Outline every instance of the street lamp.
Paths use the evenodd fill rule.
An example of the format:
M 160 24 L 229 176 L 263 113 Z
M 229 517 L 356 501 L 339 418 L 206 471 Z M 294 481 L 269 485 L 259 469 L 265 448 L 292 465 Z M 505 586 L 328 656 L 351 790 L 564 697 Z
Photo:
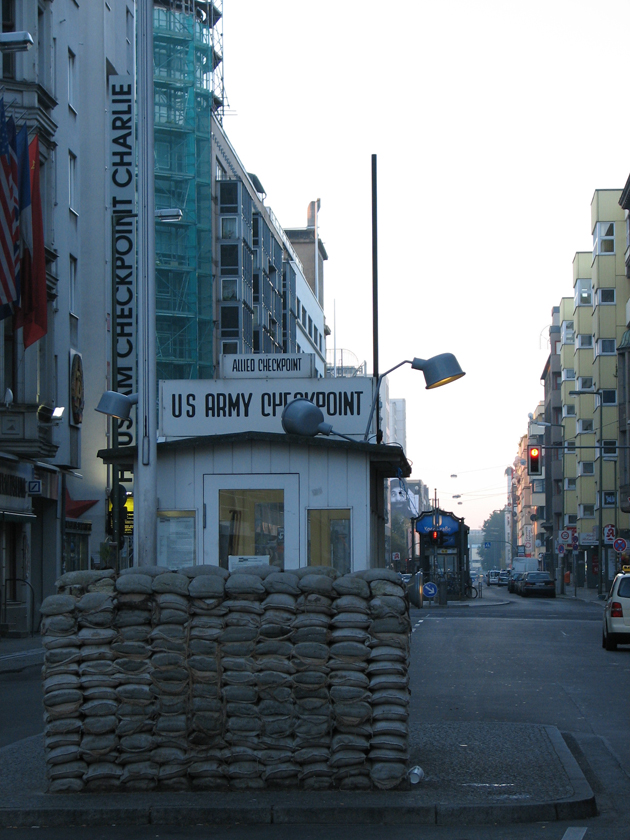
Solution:
M 569 395 L 576 396 L 590 395 L 599 397 L 600 428 L 599 443 L 599 485 L 598 490 L 599 496 L 598 557 L 599 561 L 598 578 L 598 597 L 603 597 L 603 573 L 604 569 L 603 548 L 603 506 L 604 502 L 603 485 L 603 402 L 601 389 L 595 389 L 593 390 L 575 390 L 569 391 Z
M 427 360 L 416 358 L 412 360 L 405 360 L 378 376 L 375 395 L 371 407 L 363 441 L 367 441 L 374 412 L 379 398 L 380 386 L 384 377 L 398 368 L 405 364 L 410 364 L 414 370 L 421 370 L 424 375 L 427 389 L 432 389 L 447 384 L 460 378 L 465 375 L 453 354 L 445 353 L 434 356 Z

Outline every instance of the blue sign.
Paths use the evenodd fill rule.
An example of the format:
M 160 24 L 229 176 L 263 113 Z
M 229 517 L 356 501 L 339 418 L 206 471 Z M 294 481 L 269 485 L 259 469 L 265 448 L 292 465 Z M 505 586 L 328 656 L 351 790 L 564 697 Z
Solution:
M 423 585 L 423 595 L 430 599 L 434 598 L 437 594 L 438 589 L 436 584 L 429 581 Z
M 491 547 L 491 542 L 484 542 L 484 548 L 486 549 L 490 549 Z
M 416 523 L 416 531 L 421 534 L 427 534 L 431 531 L 436 529 L 447 535 L 453 535 L 459 533 L 460 523 L 454 518 L 447 514 L 443 514 L 439 515 L 437 524 L 433 512 L 427 512 L 418 519 Z

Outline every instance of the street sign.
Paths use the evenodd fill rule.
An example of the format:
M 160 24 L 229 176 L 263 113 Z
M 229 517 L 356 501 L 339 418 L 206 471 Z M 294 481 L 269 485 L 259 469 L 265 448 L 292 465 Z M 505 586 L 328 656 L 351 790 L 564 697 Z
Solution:
M 604 526 L 603 532 L 604 538 L 604 542 L 610 544 L 614 542 L 616 534 L 616 530 L 614 525 L 609 524 Z
M 560 555 L 563 555 L 565 552 L 565 545 L 562 543 L 561 542 L 558 546 L 558 552 L 556 552 Z
M 42 495 L 42 483 L 41 479 L 31 479 L 27 481 L 27 491 L 28 495 Z
M 575 551 L 579 548 L 579 537 L 577 533 L 574 533 L 572 539 L 572 546 Z
M 429 581 L 423 585 L 423 595 L 430 599 L 434 598 L 437 594 L 438 589 L 436 584 Z
M 393 552 L 392 555 L 392 559 L 393 561 L 397 561 L 400 560 L 400 553 L 398 552 Z
M 487 549 L 491 548 L 491 542 L 484 542 L 484 548 Z
M 569 531 L 568 530 L 564 530 L 560 532 L 560 540 L 564 543 L 569 543 L 571 540 L 571 535 Z
M 627 548 L 627 541 L 622 538 L 616 538 L 613 545 L 615 551 L 619 553 L 625 552 Z

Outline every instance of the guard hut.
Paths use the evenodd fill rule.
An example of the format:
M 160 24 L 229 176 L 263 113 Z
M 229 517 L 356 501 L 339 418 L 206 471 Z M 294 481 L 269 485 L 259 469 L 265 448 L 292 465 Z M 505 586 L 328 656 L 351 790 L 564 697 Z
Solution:
M 373 396 L 373 380 L 359 377 L 281 382 L 255 379 L 168 381 L 160 382 L 160 439 L 158 443 L 158 564 L 174 568 L 194 564 L 210 564 L 232 569 L 241 565 L 269 563 L 281 569 L 328 565 L 343 573 L 385 565 L 386 478 L 410 476 L 411 468 L 400 446 L 363 442 Z M 318 407 L 335 432 L 346 437 L 289 435 L 282 430 L 281 416 L 288 403 L 306 399 Z M 132 471 L 136 455 L 133 447 L 98 452 L 105 461 Z

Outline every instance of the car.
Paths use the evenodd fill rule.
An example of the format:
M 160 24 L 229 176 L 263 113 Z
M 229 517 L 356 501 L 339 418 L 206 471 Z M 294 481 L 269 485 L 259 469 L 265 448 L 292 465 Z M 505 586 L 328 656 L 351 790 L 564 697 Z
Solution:
M 524 576 L 524 572 L 512 572 L 509 579 L 507 587 L 509 592 L 513 593 L 518 592 L 518 585 Z
M 487 574 L 487 585 L 489 586 L 494 585 L 498 585 L 499 574 L 500 574 L 499 570 L 490 570 Z
M 617 650 L 617 644 L 630 644 L 630 574 L 622 573 L 615 576 L 604 608 L 602 638 L 602 647 L 609 651 Z
M 538 571 L 531 571 L 525 573 L 523 578 L 520 582 L 519 594 L 525 597 L 532 595 L 546 595 L 553 598 L 556 598 L 555 583 L 548 572 Z
M 504 586 L 508 586 L 510 575 L 509 571 L 505 570 L 499 571 L 498 583 L 497 581 L 499 587 Z
M 403 574 L 401 575 L 403 583 L 406 585 L 411 581 L 413 576 L 410 574 Z

